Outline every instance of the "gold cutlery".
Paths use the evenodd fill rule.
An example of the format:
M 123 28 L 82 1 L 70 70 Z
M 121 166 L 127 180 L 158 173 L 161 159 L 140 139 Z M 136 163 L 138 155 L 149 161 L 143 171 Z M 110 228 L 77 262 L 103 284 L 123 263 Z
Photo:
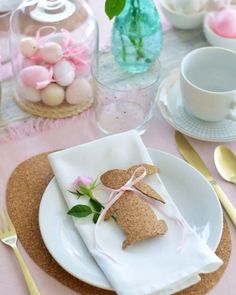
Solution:
M 218 146 L 215 150 L 214 155 L 214 159 L 215 165 L 219 173 L 226 181 L 236 184 L 236 158 L 235 154 L 225 146 Z
M 214 178 L 212 176 L 210 172 L 198 154 L 186 139 L 180 132 L 176 131 L 175 136 L 176 143 L 179 151 L 187 162 L 189 163 L 200 172 L 203 174 L 203 175 L 208 181 L 214 190 L 220 201 L 225 210 L 229 216 L 234 225 L 236 226 L 236 210 L 231 202 L 225 194 Z
M 40 293 L 35 283 L 34 282 L 32 277 L 27 266 L 24 261 L 17 247 L 17 236 L 15 228 L 8 215 L 6 211 L 2 211 L 1 213 L 0 211 L 0 240 L 5 244 L 11 247 L 13 250 L 15 254 L 22 271 L 23 274 L 30 294 L 33 295 L 40 295 Z

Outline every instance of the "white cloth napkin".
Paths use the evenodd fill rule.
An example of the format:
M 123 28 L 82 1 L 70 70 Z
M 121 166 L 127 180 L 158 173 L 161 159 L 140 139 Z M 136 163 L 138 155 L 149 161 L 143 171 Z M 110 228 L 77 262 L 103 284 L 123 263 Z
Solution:
M 90 252 L 117 293 L 121 295 L 138 295 L 155 294 L 162 295 L 171 294 L 188 287 L 200 280 L 199 273 L 206 273 L 214 271 L 223 263 L 197 236 L 186 223 L 185 230 L 185 244 L 182 250 L 178 250 L 182 239 L 182 229 L 177 223 L 158 212 L 158 218 L 164 218 L 168 225 L 168 232 L 163 236 L 140 242 L 122 251 L 122 243 L 125 237 L 119 227 L 112 219 L 100 224 L 97 232 L 98 242 L 104 252 L 113 258 L 115 262 L 95 249 L 93 236 L 94 230 L 94 225 L 91 217 L 81 218 L 73 218 L 75 226 Z M 87 203 L 83 198 L 78 199 L 68 192 L 73 181 L 79 176 L 89 176 L 95 179 L 107 170 L 117 168 L 125 169 L 133 165 L 143 163 L 152 163 L 148 152 L 136 131 L 127 132 L 107 137 L 68 149 L 50 154 L 49 160 L 60 188 L 64 196 L 69 208 L 80 202 Z M 182 217 L 172 201 L 159 177 L 155 175 L 148 177 L 148 183 L 159 192 L 165 200 L 168 208 L 172 208 L 172 214 L 181 219 Z

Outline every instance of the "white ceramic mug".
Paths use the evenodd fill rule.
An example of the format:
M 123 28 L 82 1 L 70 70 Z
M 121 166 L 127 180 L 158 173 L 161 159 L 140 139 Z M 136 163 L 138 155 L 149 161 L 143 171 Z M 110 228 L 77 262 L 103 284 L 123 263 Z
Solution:
M 217 122 L 226 119 L 236 120 L 236 113 L 232 112 L 236 109 L 236 52 L 224 48 L 216 47 L 204 47 L 192 51 L 183 58 L 181 65 L 180 82 L 180 86 L 183 104 L 186 110 L 198 118 L 207 121 Z

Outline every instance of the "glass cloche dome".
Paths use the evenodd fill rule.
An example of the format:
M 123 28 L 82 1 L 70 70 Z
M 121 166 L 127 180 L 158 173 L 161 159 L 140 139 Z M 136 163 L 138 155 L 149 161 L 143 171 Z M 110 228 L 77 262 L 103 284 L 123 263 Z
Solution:
M 91 10 L 86 1 L 82 0 L 26 0 L 11 14 L 10 25 L 10 47 L 15 86 L 15 99 L 18 105 L 24 110 L 32 114 L 44 117 L 53 117 L 57 118 L 73 115 L 82 111 L 89 107 L 93 102 L 90 72 L 90 66 L 97 53 L 98 47 L 98 26 Z

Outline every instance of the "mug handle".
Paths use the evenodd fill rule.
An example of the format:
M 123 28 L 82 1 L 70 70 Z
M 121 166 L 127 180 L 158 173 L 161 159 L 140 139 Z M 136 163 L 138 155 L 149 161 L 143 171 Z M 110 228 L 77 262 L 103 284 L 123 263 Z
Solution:
M 227 116 L 227 119 L 231 120 L 236 121 L 236 113 L 234 113 L 230 112 Z M 231 103 L 230 110 L 234 111 L 232 110 L 235 110 L 236 112 L 236 101 L 234 101 Z

